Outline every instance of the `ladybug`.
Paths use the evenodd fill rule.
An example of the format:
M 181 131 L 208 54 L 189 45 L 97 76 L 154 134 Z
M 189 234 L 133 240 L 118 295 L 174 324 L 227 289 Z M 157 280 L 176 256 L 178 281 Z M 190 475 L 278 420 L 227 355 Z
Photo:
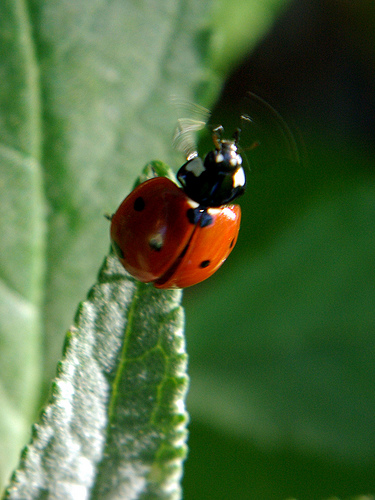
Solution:
M 222 265 L 236 244 L 240 225 L 241 211 L 239 206 L 229 203 L 245 191 L 246 179 L 242 164 L 242 160 L 237 147 L 239 130 L 232 140 L 221 139 L 222 127 L 214 129 L 213 138 L 215 149 L 207 154 L 204 161 L 195 153 L 191 154 L 184 165 L 178 171 L 177 178 L 182 187 L 165 177 L 156 177 L 143 182 L 123 201 L 111 220 L 110 234 L 113 248 L 124 267 L 129 273 L 141 282 L 153 282 L 154 286 L 161 289 L 184 288 L 198 283 L 208 278 Z

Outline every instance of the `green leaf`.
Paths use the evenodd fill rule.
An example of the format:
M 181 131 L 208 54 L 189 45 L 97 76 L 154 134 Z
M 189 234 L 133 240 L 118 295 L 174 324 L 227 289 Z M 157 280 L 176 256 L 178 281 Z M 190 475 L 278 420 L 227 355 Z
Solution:
M 29 432 L 29 422 L 38 403 L 42 368 L 41 350 L 42 336 L 41 305 L 45 256 L 44 238 L 45 234 L 45 207 L 40 160 L 40 110 L 37 66 L 24 4 L 20 2 L 2 2 L 0 6 L 1 27 L 0 32 L 0 181 L 1 196 L 0 211 L 0 280 L 0 377 L 2 381 L 0 393 L 1 408 L 0 423 L 0 474 L 8 473 L 16 462 L 20 447 L 24 444 Z
M 66 338 L 63 358 L 58 367 L 58 374 L 53 384 L 50 402 L 44 410 L 39 423 L 34 426 L 32 442 L 24 450 L 20 467 L 15 473 L 4 498 L 12 499 L 61 498 L 67 499 L 101 498 L 179 498 L 182 461 L 186 453 L 186 414 L 184 408 L 184 400 L 187 388 L 186 359 L 183 334 L 183 313 L 180 306 L 181 290 L 160 291 L 149 285 L 142 284 L 129 277 L 115 256 L 110 254 L 103 266 L 97 283 L 91 290 L 86 301 L 80 305 L 74 326 L 70 330 Z

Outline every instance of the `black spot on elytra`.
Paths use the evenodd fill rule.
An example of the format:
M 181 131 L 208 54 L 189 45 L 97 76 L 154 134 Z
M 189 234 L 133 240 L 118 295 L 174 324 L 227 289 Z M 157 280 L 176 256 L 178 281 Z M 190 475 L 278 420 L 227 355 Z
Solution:
M 233 238 L 232 240 L 229 247 L 230 249 L 233 248 L 235 240 Z
M 209 266 L 210 262 L 210 260 L 205 260 L 201 262 L 199 266 L 201 268 L 205 268 Z
M 145 207 L 145 202 L 143 198 L 141 197 L 139 197 L 135 200 L 134 205 L 134 210 L 135 210 L 139 212 L 143 211 L 143 210 Z
M 196 225 L 199 223 L 200 227 L 204 228 L 212 224 L 213 222 L 213 217 L 204 209 L 200 208 L 202 207 L 198 207 L 194 209 L 193 208 L 189 208 L 186 213 L 188 219 L 190 223 Z

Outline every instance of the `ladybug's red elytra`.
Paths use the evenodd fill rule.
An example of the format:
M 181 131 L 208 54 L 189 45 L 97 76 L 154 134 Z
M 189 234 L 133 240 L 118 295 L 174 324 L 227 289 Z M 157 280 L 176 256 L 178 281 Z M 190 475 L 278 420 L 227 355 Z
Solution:
M 195 152 L 178 171 L 177 178 L 182 187 L 164 177 L 156 177 L 142 183 L 123 201 L 111 220 L 111 241 L 116 254 L 127 271 L 141 282 L 153 282 L 155 287 L 164 289 L 183 288 L 196 284 L 210 277 L 224 262 L 236 244 L 240 225 L 241 213 L 240 207 L 229 203 L 244 192 L 246 180 L 241 157 L 237 150 L 238 132 L 232 140 L 221 139 L 222 126 L 213 131 L 215 149 L 207 154 L 203 161 Z

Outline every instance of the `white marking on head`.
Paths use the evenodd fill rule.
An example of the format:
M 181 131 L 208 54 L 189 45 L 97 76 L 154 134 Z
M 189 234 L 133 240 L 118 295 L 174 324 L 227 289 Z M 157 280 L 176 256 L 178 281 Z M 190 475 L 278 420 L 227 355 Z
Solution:
M 242 167 L 241 167 L 239 168 L 238 168 L 233 177 L 233 186 L 234 188 L 238 187 L 242 187 L 244 186 L 246 181 L 244 171 Z
M 206 169 L 205 168 L 202 159 L 197 156 L 187 163 L 185 167 L 186 171 L 189 171 L 193 173 L 195 177 L 199 177 Z
M 232 151 L 229 162 L 231 166 L 236 167 L 234 166 L 238 166 L 242 164 L 242 158 L 240 155 L 233 152 Z
M 222 153 L 217 153 L 215 156 L 215 161 L 216 163 L 220 163 L 224 161 L 224 157 Z

